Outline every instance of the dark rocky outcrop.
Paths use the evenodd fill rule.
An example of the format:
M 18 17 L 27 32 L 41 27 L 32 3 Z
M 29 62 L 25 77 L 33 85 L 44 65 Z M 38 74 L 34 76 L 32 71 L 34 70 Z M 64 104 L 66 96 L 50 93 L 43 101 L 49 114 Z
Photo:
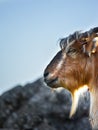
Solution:
M 80 98 L 79 105 L 78 109 L 76 113 L 72 119 L 69 119 L 69 113 L 71 105 L 71 96 L 69 92 L 67 90 L 63 89 L 58 89 L 54 91 L 50 91 L 52 90 L 44 84 L 43 79 L 39 79 L 33 83 L 28 84 L 23 87 L 24 86 L 17 86 L 10 90 L 4 93 L 0 96 L 0 128 L 6 128 L 11 129 L 11 128 L 15 129 L 24 130 L 30 129 L 35 130 L 91 130 L 90 122 L 89 121 L 88 116 L 89 106 L 89 102 L 90 96 L 89 98 L 89 93 L 86 93 Z

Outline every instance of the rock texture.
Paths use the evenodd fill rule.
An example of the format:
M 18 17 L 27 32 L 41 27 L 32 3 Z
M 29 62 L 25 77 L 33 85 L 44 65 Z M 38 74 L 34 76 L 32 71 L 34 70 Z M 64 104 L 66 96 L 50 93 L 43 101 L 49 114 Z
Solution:
M 25 130 L 29 129 L 34 130 L 91 130 L 90 122 L 89 121 L 88 116 L 89 106 L 89 102 L 90 96 L 89 98 L 89 93 L 85 93 L 85 94 L 81 96 L 78 109 L 76 113 L 72 119 L 69 119 L 69 113 L 71 105 L 71 96 L 69 92 L 67 90 L 63 89 L 58 89 L 54 91 L 50 91 L 52 90 L 47 86 L 44 83 L 42 78 L 40 79 L 39 79 L 33 83 L 30 83 L 24 86 L 17 86 L 10 90 L 4 93 L 0 96 L 0 128 L 14 129 Z

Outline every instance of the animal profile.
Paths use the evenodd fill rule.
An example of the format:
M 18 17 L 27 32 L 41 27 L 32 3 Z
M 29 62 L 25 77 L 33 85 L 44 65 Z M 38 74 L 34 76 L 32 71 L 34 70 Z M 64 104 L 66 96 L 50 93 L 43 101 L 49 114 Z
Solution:
M 89 90 L 91 96 L 90 111 L 90 116 L 91 124 L 93 129 L 98 129 L 98 85 L 98 27 L 94 27 L 96 28 L 91 29 L 88 31 L 82 33 L 81 31 L 77 31 L 74 33 L 65 38 L 62 38 L 60 42 L 60 50 L 48 65 L 45 70 L 44 73 L 44 79 L 47 85 L 53 88 L 63 87 L 67 89 L 71 92 L 72 98 L 72 104 L 70 114 L 70 118 L 75 114 L 78 104 L 79 94 L 82 89 L 85 88 Z

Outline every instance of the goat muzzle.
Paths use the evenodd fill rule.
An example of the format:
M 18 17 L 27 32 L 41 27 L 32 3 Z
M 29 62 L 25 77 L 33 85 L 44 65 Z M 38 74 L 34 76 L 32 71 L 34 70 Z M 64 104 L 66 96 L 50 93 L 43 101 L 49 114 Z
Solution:
M 48 72 L 44 72 L 44 80 L 46 84 L 52 88 L 57 88 L 58 81 L 58 77 L 54 77 Z

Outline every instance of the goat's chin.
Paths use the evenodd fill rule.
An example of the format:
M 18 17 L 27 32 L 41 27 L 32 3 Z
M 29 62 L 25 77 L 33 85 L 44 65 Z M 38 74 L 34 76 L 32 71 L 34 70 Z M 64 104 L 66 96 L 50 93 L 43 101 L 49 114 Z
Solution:
M 58 83 L 60 82 L 55 82 L 51 83 L 47 83 L 49 84 L 46 83 L 48 86 L 53 89 L 60 88 L 62 86 Z
M 51 89 L 55 89 L 61 87 L 55 84 L 47 84 Z
M 86 85 L 79 87 L 79 89 L 77 89 L 72 92 L 71 91 L 72 99 L 72 103 L 69 117 L 70 118 L 74 117 L 73 116 L 76 112 L 78 105 L 80 94 L 81 96 L 84 92 L 88 91 L 88 86 Z

